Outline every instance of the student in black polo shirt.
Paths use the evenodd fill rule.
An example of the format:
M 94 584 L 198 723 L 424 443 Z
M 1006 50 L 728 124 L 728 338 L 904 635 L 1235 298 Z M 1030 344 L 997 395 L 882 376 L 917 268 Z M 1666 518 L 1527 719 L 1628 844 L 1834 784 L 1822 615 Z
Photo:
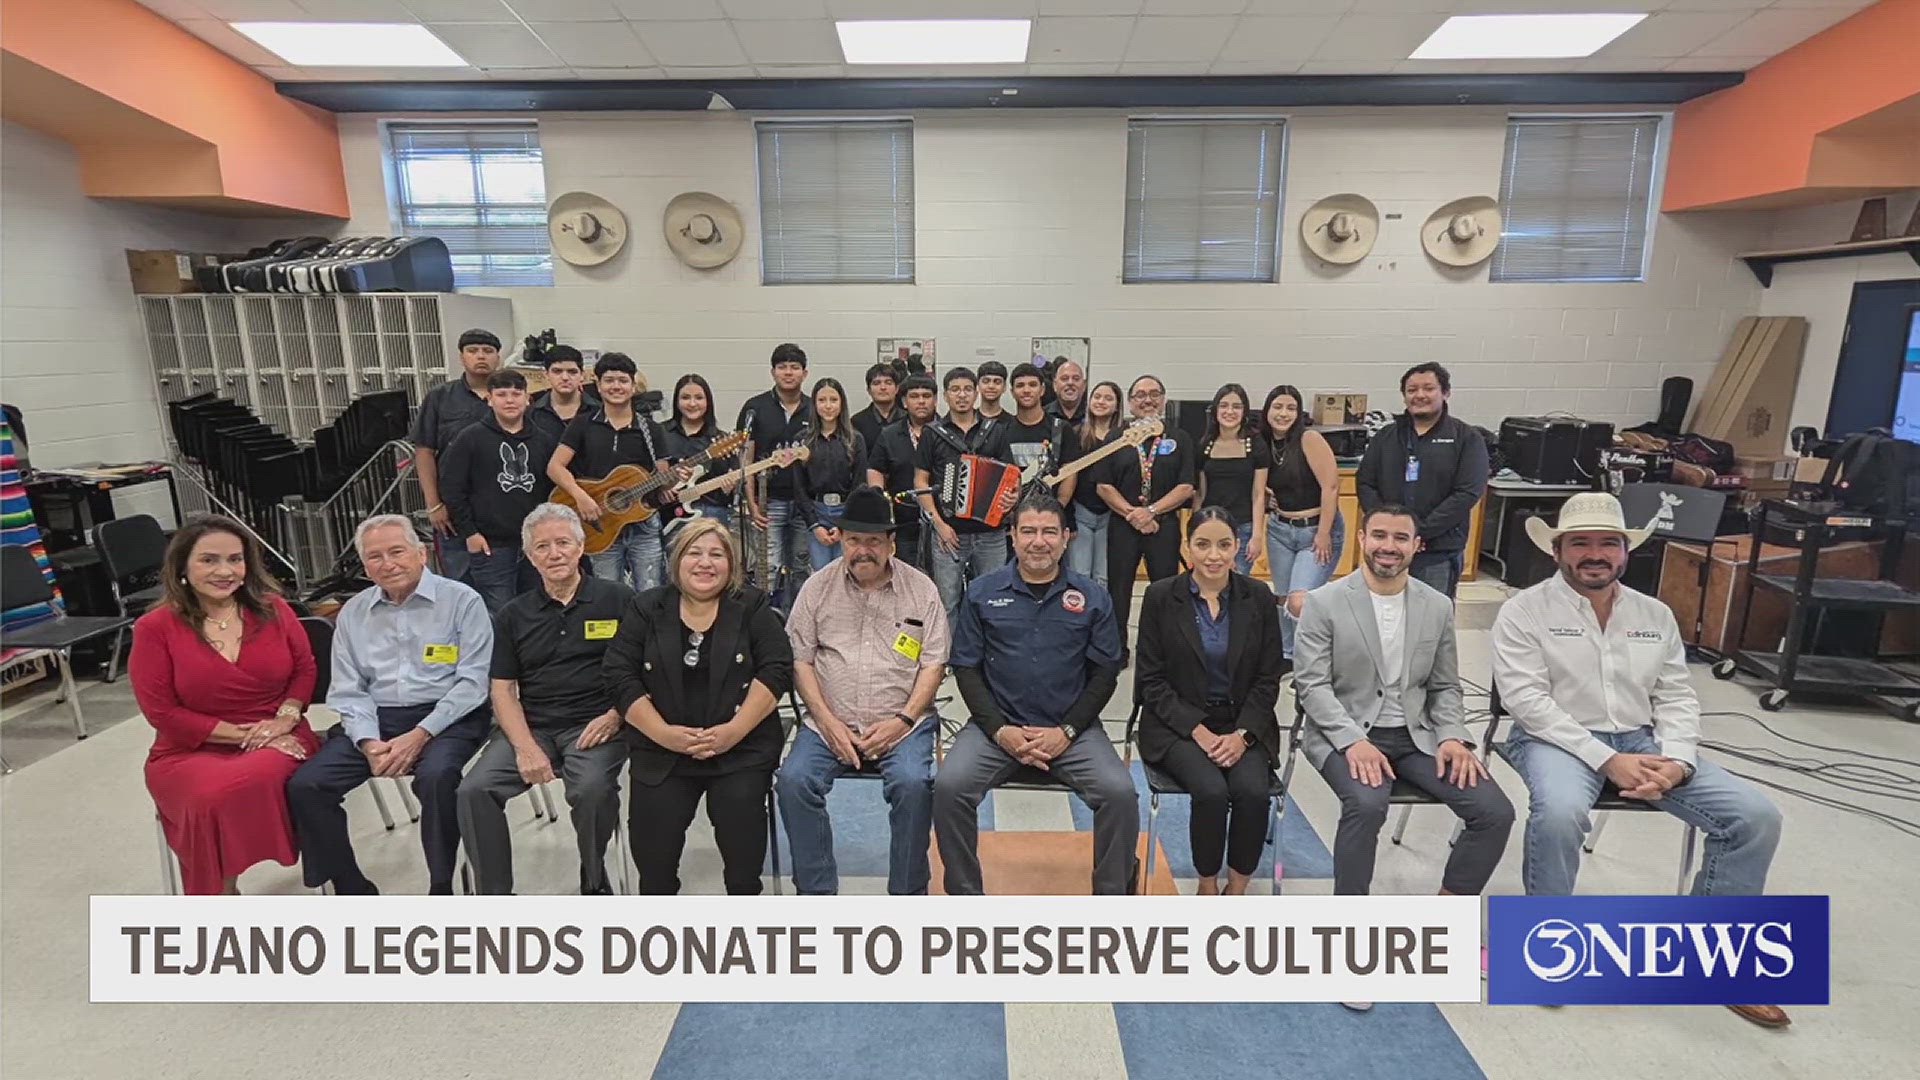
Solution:
M 579 518 L 570 508 L 550 503 L 537 506 L 522 525 L 522 545 L 541 578 L 540 586 L 517 596 L 497 613 L 490 670 L 492 709 L 498 729 L 459 785 L 457 799 L 460 833 L 481 894 L 510 894 L 514 886 L 511 844 L 504 804 L 533 785 L 563 776 L 580 858 L 579 890 L 585 895 L 611 894 L 603 858 L 619 814 L 618 774 L 629 754 L 603 668 L 604 654 L 633 595 L 624 585 L 580 573 L 583 534 Z
M 1001 400 L 1007 387 L 1007 370 L 1004 364 L 996 360 L 988 360 L 978 365 L 976 381 L 976 410 L 983 419 L 999 419 L 1006 413 Z
M 665 430 L 665 454 L 669 460 L 679 462 L 696 455 L 725 433 L 716 421 L 711 388 L 700 374 L 689 373 L 682 376 L 675 384 L 672 413 Z M 735 485 L 730 484 L 706 494 L 686 509 L 701 515 L 715 518 L 725 524 L 731 524 Z M 710 477 L 734 471 L 738 455 L 728 455 L 710 462 L 705 468 L 703 476 Z
M 810 458 L 796 465 L 796 492 L 795 511 L 809 530 L 810 569 L 818 572 L 839 556 L 839 535 L 837 525 L 847 494 L 866 483 L 867 451 L 863 436 L 847 422 L 845 390 L 837 379 L 825 377 L 817 381 L 812 395 L 813 419 L 807 438 Z
M 1190 500 L 1194 492 L 1198 454 L 1189 435 L 1175 425 L 1168 425 L 1164 434 L 1142 444 L 1132 453 L 1121 451 L 1109 457 L 1098 490 L 1112 512 L 1109 527 L 1108 583 L 1123 643 L 1130 640 L 1127 631 L 1137 567 L 1144 558 L 1150 583 L 1172 576 L 1180 571 L 1179 508 Z M 1128 400 L 1135 419 L 1160 418 L 1165 402 L 1165 387 L 1156 376 L 1142 375 L 1129 387 Z M 1123 666 L 1130 661 L 1130 652 L 1123 648 Z
M 1008 557 L 1005 518 L 997 528 L 979 520 L 957 516 L 954 506 L 937 500 L 935 495 L 962 464 L 963 456 L 971 454 L 1009 464 L 1013 458 L 1006 437 L 1008 424 L 983 418 L 974 411 L 975 375 L 966 367 L 948 369 L 942 378 L 949 414 L 929 424 L 919 443 L 914 487 L 936 490 L 916 496 L 933 529 L 930 557 L 933 576 L 951 618 L 968 583 L 1005 564 Z M 1010 509 L 1013 498 L 1003 500 Z
M 582 355 L 575 347 L 561 344 L 546 350 L 540 357 L 550 385 L 532 397 L 528 412 L 529 418 L 537 425 L 548 431 L 556 441 L 561 437 L 567 424 L 584 409 L 588 414 L 602 406 L 597 391 L 586 378 Z
M 865 378 L 870 404 L 852 416 L 852 426 L 862 435 L 870 454 L 877 445 L 882 430 L 900 419 L 904 413 L 898 399 L 899 387 L 895 370 L 891 364 L 876 363 L 867 370 Z
M 441 575 L 458 580 L 466 579 L 469 562 L 465 545 L 454 537 L 452 520 L 442 498 L 439 485 L 438 459 L 462 430 L 489 414 L 486 380 L 500 365 L 498 337 L 485 329 L 469 329 L 457 340 L 463 375 L 431 389 L 421 401 L 409 436 L 415 445 L 416 471 L 434 532 Z
M 440 461 L 443 498 L 453 518 L 456 536 L 462 539 L 469 555 L 471 584 L 495 613 L 517 594 L 535 586 L 538 577 L 521 556 L 521 523 L 535 507 L 545 502 L 553 486 L 545 467 L 558 443 L 556 438 L 527 420 L 526 378 L 518 371 L 504 368 L 488 377 L 490 415 L 460 432 Z
M 770 469 L 748 485 L 746 502 L 754 525 L 764 532 L 767 581 L 756 582 L 782 611 L 806 575 L 806 547 L 809 531 L 794 509 L 795 490 L 794 465 Z M 735 428 L 751 432 L 741 460 L 747 464 L 779 448 L 804 442 L 813 414 L 802 387 L 809 363 L 803 348 L 785 342 L 774 349 L 770 360 L 774 387 L 745 401 Z
M 927 573 L 929 562 L 917 499 L 899 500 L 897 496 L 914 488 L 918 448 L 925 436 L 925 429 L 936 417 L 936 387 L 930 376 L 915 375 L 907 378 L 901 390 L 905 422 L 891 424 L 882 431 L 868 458 L 868 481 L 894 497 L 896 557 Z
M 599 411 L 577 415 L 567 428 L 548 465 L 548 476 L 573 498 L 583 518 L 597 521 L 602 511 L 578 484 L 575 477 L 602 479 L 619 466 L 631 464 L 653 471 L 670 466 L 665 454 L 665 436 L 656 421 L 635 409 L 634 399 L 647 388 L 633 361 L 623 353 L 609 352 L 601 357 L 593 369 L 603 404 Z M 616 581 L 627 575 L 636 591 L 654 588 L 662 580 L 662 516 L 657 512 L 642 521 L 629 524 L 606 550 L 589 556 L 595 576 Z

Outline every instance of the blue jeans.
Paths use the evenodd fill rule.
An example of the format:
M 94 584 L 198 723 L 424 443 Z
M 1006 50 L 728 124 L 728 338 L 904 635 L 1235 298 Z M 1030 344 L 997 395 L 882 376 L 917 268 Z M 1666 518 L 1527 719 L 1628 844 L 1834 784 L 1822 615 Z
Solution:
M 1345 539 L 1344 519 L 1336 511 L 1330 534 L 1331 558 L 1323 564 L 1314 556 L 1313 543 L 1319 525 L 1303 526 L 1290 524 L 1276 515 L 1270 514 L 1267 521 L 1266 544 L 1271 586 L 1275 595 L 1281 599 L 1281 621 L 1283 654 L 1291 658 L 1297 621 L 1287 609 L 1284 602 L 1289 593 L 1310 591 L 1327 583 L 1339 562 Z
M 1416 554 L 1409 567 L 1409 573 L 1435 589 L 1441 591 L 1451 599 L 1455 597 L 1464 564 L 1464 555 L 1463 551 L 1439 552 L 1422 551 Z
M 764 511 L 768 520 L 765 538 L 769 581 L 759 583 L 779 609 L 786 610 L 808 575 L 806 565 L 802 565 L 801 558 L 811 540 L 810 530 L 794 511 L 792 499 L 769 499 L 765 503 Z
M 1234 565 L 1234 570 L 1245 575 L 1251 572 L 1255 557 L 1252 547 L 1253 524 L 1249 522 L 1235 526 L 1235 534 L 1238 542 Z
M 1776 806 L 1755 786 L 1703 757 L 1698 759 L 1693 777 L 1650 804 L 1705 832 L 1704 856 L 1691 891 L 1695 895 L 1757 895 L 1764 891 L 1766 876 L 1780 836 L 1782 818 Z M 1567 895 L 1573 892 L 1584 837 L 1591 827 L 1590 812 L 1603 787 L 1604 777 L 1574 755 L 1516 730 L 1507 743 L 1508 756 L 1523 776 L 1529 791 L 1529 811 L 1524 840 L 1523 879 L 1527 895 Z M 1600 740 L 1619 752 L 1657 754 L 1661 751 L 1650 727 L 1619 733 L 1594 733 Z
M 660 585 L 663 580 L 662 517 L 656 514 L 643 521 L 627 525 L 605 551 L 589 556 L 594 575 L 602 579 L 618 582 L 629 576 L 634 591 L 644 591 Z
M 854 772 L 834 756 L 823 739 L 810 727 L 802 726 L 796 735 L 792 750 L 776 776 L 776 797 L 790 847 L 795 889 L 801 895 L 831 895 L 839 891 L 827 797 L 836 779 Z M 894 895 L 927 894 L 930 878 L 929 851 L 932 805 L 932 756 L 938 718 L 929 714 L 887 754 L 863 768 L 861 776 L 879 775 L 890 827 L 888 891 Z
M 468 580 L 471 557 L 465 545 L 465 537 L 449 537 L 435 533 L 434 542 L 439 564 L 437 572 L 442 576 L 450 579 L 464 582 Z
M 1072 507 L 1075 529 L 1066 553 L 1066 563 L 1070 570 L 1092 578 L 1105 587 L 1107 576 L 1107 549 L 1108 531 L 1111 514 L 1096 512 L 1076 503 Z
M 538 585 L 539 577 L 529 561 L 523 560 L 520 546 L 490 542 L 491 554 L 469 552 L 469 581 L 482 598 L 490 613 L 495 613 L 515 596 Z
M 821 543 L 810 526 L 807 531 L 807 538 L 811 569 L 816 572 L 824 568 L 840 554 L 839 544 L 830 545 Z M 842 512 L 842 506 L 831 506 L 823 501 L 815 500 L 814 507 L 816 524 L 836 527 Z
M 1001 529 L 983 532 L 956 532 L 957 549 L 949 553 L 940 542 L 936 531 L 931 544 L 932 575 L 948 617 L 952 619 L 964 594 L 967 584 L 1006 564 L 1008 557 L 1007 533 Z

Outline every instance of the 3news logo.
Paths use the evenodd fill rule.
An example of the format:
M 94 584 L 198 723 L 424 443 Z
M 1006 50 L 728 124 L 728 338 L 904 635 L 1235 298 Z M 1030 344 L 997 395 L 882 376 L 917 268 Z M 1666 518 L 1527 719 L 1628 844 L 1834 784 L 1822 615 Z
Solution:
M 1586 896 L 1552 897 L 1498 896 L 1489 898 L 1488 1002 L 1492 1004 L 1680 1004 L 1703 1005 L 1760 1004 L 1790 1005 L 1829 1003 L 1829 901 L 1825 896 Z

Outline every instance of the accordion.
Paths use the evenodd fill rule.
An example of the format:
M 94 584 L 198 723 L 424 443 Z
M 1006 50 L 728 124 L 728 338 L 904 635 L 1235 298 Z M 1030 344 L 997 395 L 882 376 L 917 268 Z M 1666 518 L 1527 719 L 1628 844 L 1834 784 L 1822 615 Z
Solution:
M 981 522 L 990 527 L 1000 526 L 1003 516 L 998 504 L 1003 495 L 1017 491 L 1022 474 L 1018 467 L 978 455 L 966 454 L 949 466 L 941 479 L 940 500 L 951 516 Z

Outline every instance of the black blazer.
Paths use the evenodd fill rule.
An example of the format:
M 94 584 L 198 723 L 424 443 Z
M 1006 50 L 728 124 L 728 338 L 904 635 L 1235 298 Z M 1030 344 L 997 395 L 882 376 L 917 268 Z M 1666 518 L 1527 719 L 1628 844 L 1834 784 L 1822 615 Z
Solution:
M 641 696 L 650 696 L 654 706 L 669 723 L 692 727 L 711 727 L 727 722 L 746 698 L 751 682 L 757 679 L 779 700 L 792 685 L 793 651 L 779 615 L 761 591 L 750 586 L 722 597 L 710 635 L 714 670 L 710 673 L 708 692 L 699 700 L 689 700 L 684 688 L 678 589 L 668 584 L 639 594 L 630 602 L 605 655 L 604 670 L 622 717 Z M 784 739 L 778 717 L 768 716 L 729 752 L 714 758 L 719 771 L 776 766 Z M 668 750 L 627 724 L 635 780 L 655 785 L 665 779 L 679 763 L 693 759 Z
M 1190 571 L 1150 584 L 1142 604 L 1135 655 L 1136 692 L 1144 706 L 1138 729 L 1139 750 L 1146 761 L 1158 763 L 1176 742 L 1190 738 L 1194 728 L 1205 720 L 1206 677 L 1200 639 L 1192 608 Z M 1236 728 L 1251 731 L 1275 764 L 1279 762 L 1279 732 L 1275 711 L 1283 657 L 1278 609 L 1271 591 L 1258 581 L 1235 572 L 1223 594 L 1229 616 L 1228 668 L 1232 699 L 1240 707 Z

